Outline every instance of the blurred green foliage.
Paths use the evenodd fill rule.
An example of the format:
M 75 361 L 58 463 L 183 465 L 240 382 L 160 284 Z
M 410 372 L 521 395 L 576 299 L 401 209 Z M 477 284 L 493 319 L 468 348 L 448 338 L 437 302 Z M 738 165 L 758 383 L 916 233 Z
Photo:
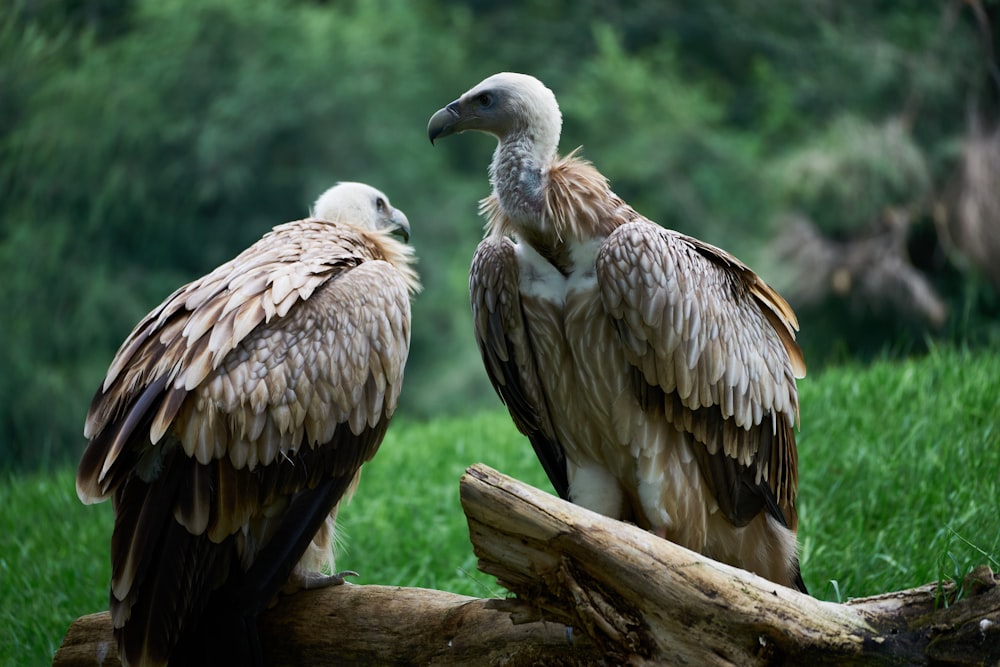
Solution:
M 976 26 L 959 2 L 800 3 L 787 0 L 765 3 L 553 1 L 311 0 L 12 0 L 0 6 L 0 264 L 3 268 L 0 391 L 0 467 L 34 467 L 79 456 L 85 410 L 115 350 L 137 320 L 175 288 L 231 257 L 276 224 L 304 216 L 316 195 L 337 180 L 361 180 L 383 189 L 410 218 L 425 289 L 415 304 L 412 352 L 401 409 L 412 417 L 496 405 L 472 341 L 467 302 L 467 266 L 482 229 L 475 203 L 488 192 L 486 168 L 493 144 L 486 136 L 428 145 L 424 129 L 431 113 L 495 70 L 530 71 L 558 94 L 565 113 L 563 152 L 581 144 L 623 197 L 657 221 L 722 245 L 752 261 L 775 232 L 776 213 L 789 205 L 814 206 L 817 197 L 795 173 L 796 156 L 823 155 L 849 163 L 852 144 L 837 133 L 848 127 L 877 135 L 906 113 L 904 169 L 860 138 L 877 159 L 859 179 L 871 211 L 898 199 L 920 200 L 947 180 L 954 166 L 954 147 L 965 131 L 967 100 L 988 90 Z M 859 223 L 823 202 L 829 229 Z M 803 337 L 831 346 L 837 328 L 814 331 L 805 320 Z
M 776 167 L 772 182 L 781 192 L 780 199 L 788 205 L 806 213 L 826 235 L 835 238 L 846 236 L 868 227 L 881 216 L 887 206 L 902 207 L 919 202 L 923 195 L 929 193 L 930 181 L 927 161 L 914 139 L 897 119 L 880 126 L 866 122 L 855 116 L 846 116 L 838 119 L 812 140 L 793 150 Z

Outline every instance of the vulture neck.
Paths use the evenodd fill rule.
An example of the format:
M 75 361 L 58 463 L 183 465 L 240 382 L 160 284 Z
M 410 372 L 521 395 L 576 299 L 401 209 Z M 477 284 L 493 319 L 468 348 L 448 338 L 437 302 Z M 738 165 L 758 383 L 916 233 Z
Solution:
M 563 230 L 556 226 L 546 213 L 547 192 L 549 185 L 549 171 L 556 158 L 557 133 L 555 142 L 541 139 L 528 129 L 501 139 L 494 154 L 490 169 L 490 179 L 498 208 L 491 213 L 489 227 L 495 232 L 511 236 L 528 243 L 562 271 L 565 263 L 559 256 L 565 239 Z
M 578 157 L 576 150 L 561 159 L 556 155 L 557 132 L 554 141 L 538 141 L 527 131 L 501 139 L 489 168 L 494 195 L 482 203 L 482 211 L 488 218 L 487 227 L 490 234 L 513 236 L 518 241 L 528 243 L 562 273 L 568 276 L 574 269 L 571 247 L 607 236 L 615 227 L 638 216 L 609 190 L 606 179 L 588 162 Z
M 506 215 L 518 230 L 528 227 L 540 227 L 544 225 L 543 216 L 548 170 L 555 157 L 555 147 L 540 144 L 527 132 L 501 139 L 494 154 L 490 169 L 490 178 L 493 189 Z

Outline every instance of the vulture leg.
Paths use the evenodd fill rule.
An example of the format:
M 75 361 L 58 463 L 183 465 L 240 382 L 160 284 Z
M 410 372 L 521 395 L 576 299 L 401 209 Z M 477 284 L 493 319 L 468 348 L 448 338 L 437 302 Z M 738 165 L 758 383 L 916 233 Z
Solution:
M 332 550 L 337 516 L 340 504 L 338 504 L 330 513 L 308 547 L 306 552 L 295 567 L 286 583 L 281 590 L 281 594 L 290 595 L 302 590 L 313 590 L 346 583 L 345 576 L 360 576 L 357 572 L 349 570 L 329 575 L 322 574 L 324 570 L 331 571 L 335 569 Z M 352 482 L 344 498 L 350 497 L 359 480 L 360 472 Z
M 318 572 L 305 572 L 303 573 L 293 572 L 290 582 L 296 590 L 311 590 L 340 585 L 347 583 L 345 577 L 350 576 L 356 577 L 361 576 L 357 572 L 350 570 L 346 570 L 330 575 L 324 575 Z
M 324 481 L 314 488 L 299 493 L 291 502 L 285 514 L 285 518 L 269 543 L 260 553 L 254 564 L 240 579 L 239 592 L 242 607 L 248 614 L 255 615 L 266 609 L 291 575 L 298 560 L 295 555 L 303 552 L 340 498 L 348 481 L 343 478 L 335 477 Z

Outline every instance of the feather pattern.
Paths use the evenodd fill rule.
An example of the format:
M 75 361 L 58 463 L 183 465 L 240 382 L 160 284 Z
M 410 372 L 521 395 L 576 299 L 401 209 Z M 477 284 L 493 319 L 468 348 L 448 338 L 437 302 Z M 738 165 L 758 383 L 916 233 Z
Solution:
M 506 237 L 495 235 L 482 242 L 475 254 L 470 272 L 470 291 L 476 340 L 493 386 L 508 408 L 519 431 L 528 437 L 554 488 L 561 497 L 568 498 L 565 453 L 555 434 L 531 344 L 529 332 L 525 326 L 519 291 L 519 269 L 515 254 L 515 244 Z
M 239 256 L 178 290 L 140 322 L 120 348 L 88 412 L 84 434 L 91 440 L 76 475 L 78 495 L 87 504 L 112 497 L 116 516 L 112 548 L 111 610 L 123 659 L 131 665 L 164 664 L 186 646 L 195 651 L 201 615 L 210 607 L 224 614 L 248 614 L 268 603 L 309 547 L 309 563 L 323 562 L 316 552 L 331 553 L 332 517 L 340 500 L 355 486 L 360 466 L 375 454 L 398 400 L 409 345 L 410 299 L 419 288 L 410 249 L 389 235 L 389 229 L 407 222 L 399 211 L 376 209 L 376 190 L 360 184 L 341 184 L 340 198 L 349 211 L 334 218 L 329 207 L 315 217 L 279 225 Z M 310 509 L 305 517 L 287 514 L 292 506 Z M 279 538 L 288 542 L 279 548 L 270 543 Z
M 748 267 L 724 250 L 656 225 L 635 211 L 611 190 L 605 177 L 575 151 L 564 157 L 556 155 L 561 119 L 555 97 L 536 78 L 504 72 L 483 81 L 433 116 L 427 129 L 432 139 L 471 129 L 492 133 L 499 139 L 490 169 L 493 193 L 479 204 L 487 229 L 471 266 L 470 292 L 476 336 L 488 375 L 519 429 L 528 436 L 558 493 L 595 511 L 634 522 L 681 544 L 804 591 L 795 553 L 797 465 L 794 432 L 798 417 L 796 378 L 805 375 L 805 365 L 795 337 L 799 325 L 790 306 Z

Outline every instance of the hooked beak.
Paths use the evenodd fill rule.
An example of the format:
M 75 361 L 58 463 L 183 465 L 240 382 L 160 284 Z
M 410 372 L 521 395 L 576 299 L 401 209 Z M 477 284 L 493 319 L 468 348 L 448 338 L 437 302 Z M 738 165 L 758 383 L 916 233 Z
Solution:
M 436 139 L 454 134 L 460 118 L 459 104 L 458 99 L 445 107 L 439 110 L 430 118 L 427 129 L 429 139 L 433 145 Z
M 410 228 L 408 220 L 405 214 L 396 208 L 393 213 L 391 220 L 391 224 L 388 230 L 389 234 L 398 238 L 404 243 L 408 243 L 410 236 Z

